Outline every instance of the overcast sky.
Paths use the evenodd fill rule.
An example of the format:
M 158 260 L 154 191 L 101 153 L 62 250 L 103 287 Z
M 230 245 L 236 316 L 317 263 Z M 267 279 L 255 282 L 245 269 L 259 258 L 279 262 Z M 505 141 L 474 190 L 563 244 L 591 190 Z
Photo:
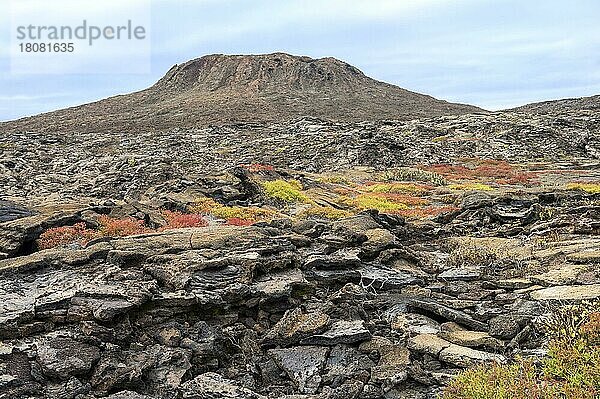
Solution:
M 142 89 L 154 83 L 174 64 L 211 53 L 237 54 L 283 52 L 314 57 L 333 56 L 354 65 L 373 78 L 449 101 L 473 104 L 492 110 L 552 99 L 600 94 L 600 0 L 543 1 L 503 0 L 237 0 L 152 0 L 151 46 L 152 52 L 150 74 L 112 74 L 14 75 L 10 73 L 9 51 L 10 21 L 7 9 L 8 0 L 0 0 L 0 120 L 8 120 Z M 119 63 L 119 56 L 115 55 L 114 63 Z

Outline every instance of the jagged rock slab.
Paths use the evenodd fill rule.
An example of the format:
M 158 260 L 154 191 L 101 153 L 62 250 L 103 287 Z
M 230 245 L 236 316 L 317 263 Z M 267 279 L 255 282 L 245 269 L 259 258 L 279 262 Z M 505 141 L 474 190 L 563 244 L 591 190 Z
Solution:
M 428 354 L 437 358 L 442 361 L 452 364 L 459 367 L 470 367 L 479 363 L 492 362 L 503 363 L 507 360 L 503 356 L 473 349 L 457 345 L 443 339 L 435 335 L 429 334 L 422 334 L 410 339 L 408 347 L 412 350 L 419 352 Z
M 210 372 L 200 375 L 189 381 L 182 384 L 181 393 L 183 399 L 206 399 L 210 398 L 235 399 L 239 398 L 252 399 L 265 399 L 267 398 L 254 392 L 246 388 L 241 387 L 237 385 L 232 381 L 227 379 L 216 373 Z
M 334 322 L 329 329 L 321 334 L 317 334 L 302 340 L 301 343 L 311 345 L 326 345 L 349 344 L 366 340 L 371 337 L 371 333 L 364 326 L 364 322 L 361 320 L 345 321 L 347 320 L 339 320 L 341 321 Z
M 476 330 L 482 331 L 486 331 L 488 328 L 487 324 L 476 320 L 464 312 L 446 306 L 432 301 L 424 300 L 411 300 L 409 304 L 412 307 L 416 309 L 422 309 L 434 313 L 439 316 L 466 326 L 468 326 Z
M 278 343 L 286 345 L 296 343 L 306 337 L 323 331 L 330 325 L 330 317 L 326 314 L 319 311 L 303 313 L 301 309 L 297 308 L 286 312 L 283 316 L 272 328 L 266 335 L 262 342 L 267 343 Z

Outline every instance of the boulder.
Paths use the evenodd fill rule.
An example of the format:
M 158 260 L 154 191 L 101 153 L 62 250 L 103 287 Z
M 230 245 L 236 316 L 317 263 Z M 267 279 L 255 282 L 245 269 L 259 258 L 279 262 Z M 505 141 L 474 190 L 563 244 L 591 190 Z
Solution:
M 280 349 L 272 349 L 267 352 L 295 384 L 297 388 L 301 393 L 310 394 L 316 393 L 321 383 L 322 379 L 321 375 L 327 359 L 328 348 L 316 346 L 301 346 L 292 348 Z
M 488 325 L 475 319 L 464 312 L 460 311 L 430 300 L 413 299 L 409 304 L 411 308 L 420 309 L 431 312 L 448 320 L 456 322 L 480 331 L 485 331 L 488 329 Z

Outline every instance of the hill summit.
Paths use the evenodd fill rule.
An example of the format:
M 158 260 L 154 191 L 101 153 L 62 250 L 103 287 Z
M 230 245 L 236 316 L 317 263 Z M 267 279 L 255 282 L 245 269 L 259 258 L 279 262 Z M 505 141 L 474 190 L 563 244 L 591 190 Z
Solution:
M 37 130 L 74 131 L 127 129 L 162 130 L 177 127 L 185 128 L 241 122 L 281 122 L 305 116 L 344 121 L 353 121 L 395 119 L 403 120 L 444 115 L 456 115 L 484 111 L 474 106 L 451 103 L 372 79 L 353 66 L 332 57 L 317 59 L 280 53 L 261 55 L 209 55 L 174 66 L 156 84 L 145 90 L 67 109 L 10 122 L 5 128 L 12 130 Z

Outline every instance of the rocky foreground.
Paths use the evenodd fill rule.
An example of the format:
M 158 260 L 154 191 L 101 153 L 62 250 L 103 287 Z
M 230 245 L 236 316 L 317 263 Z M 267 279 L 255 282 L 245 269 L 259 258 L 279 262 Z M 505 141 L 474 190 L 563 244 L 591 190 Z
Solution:
M 366 211 L 333 222 L 322 218 L 279 218 L 245 227 L 212 223 L 207 227 L 178 229 L 120 238 L 102 237 L 88 243 L 37 251 L 34 240 L 47 228 L 81 222 L 92 224 L 100 214 L 125 215 L 158 220 L 156 209 L 171 206 L 184 207 L 188 191 L 134 201 L 50 198 L 28 207 L 5 201 L 0 208 L 0 252 L 5 252 L 0 267 L 0 398 L 433 398 L 459 370 L 488 362 L 503 363 L 517 356 L 539 356 L 544 351 L 544 338 L 535 321 L 558 303 L 572 303 L 600 298 L 600 210 L 597 193 L 537 188 L 510 194 L 504 191 L 467 191 L 456 197 L 455 209 L 434 217 L 409 222 L 397 215 Z M 252 185 L 222 183 L 212 194 L 249 190 Z

